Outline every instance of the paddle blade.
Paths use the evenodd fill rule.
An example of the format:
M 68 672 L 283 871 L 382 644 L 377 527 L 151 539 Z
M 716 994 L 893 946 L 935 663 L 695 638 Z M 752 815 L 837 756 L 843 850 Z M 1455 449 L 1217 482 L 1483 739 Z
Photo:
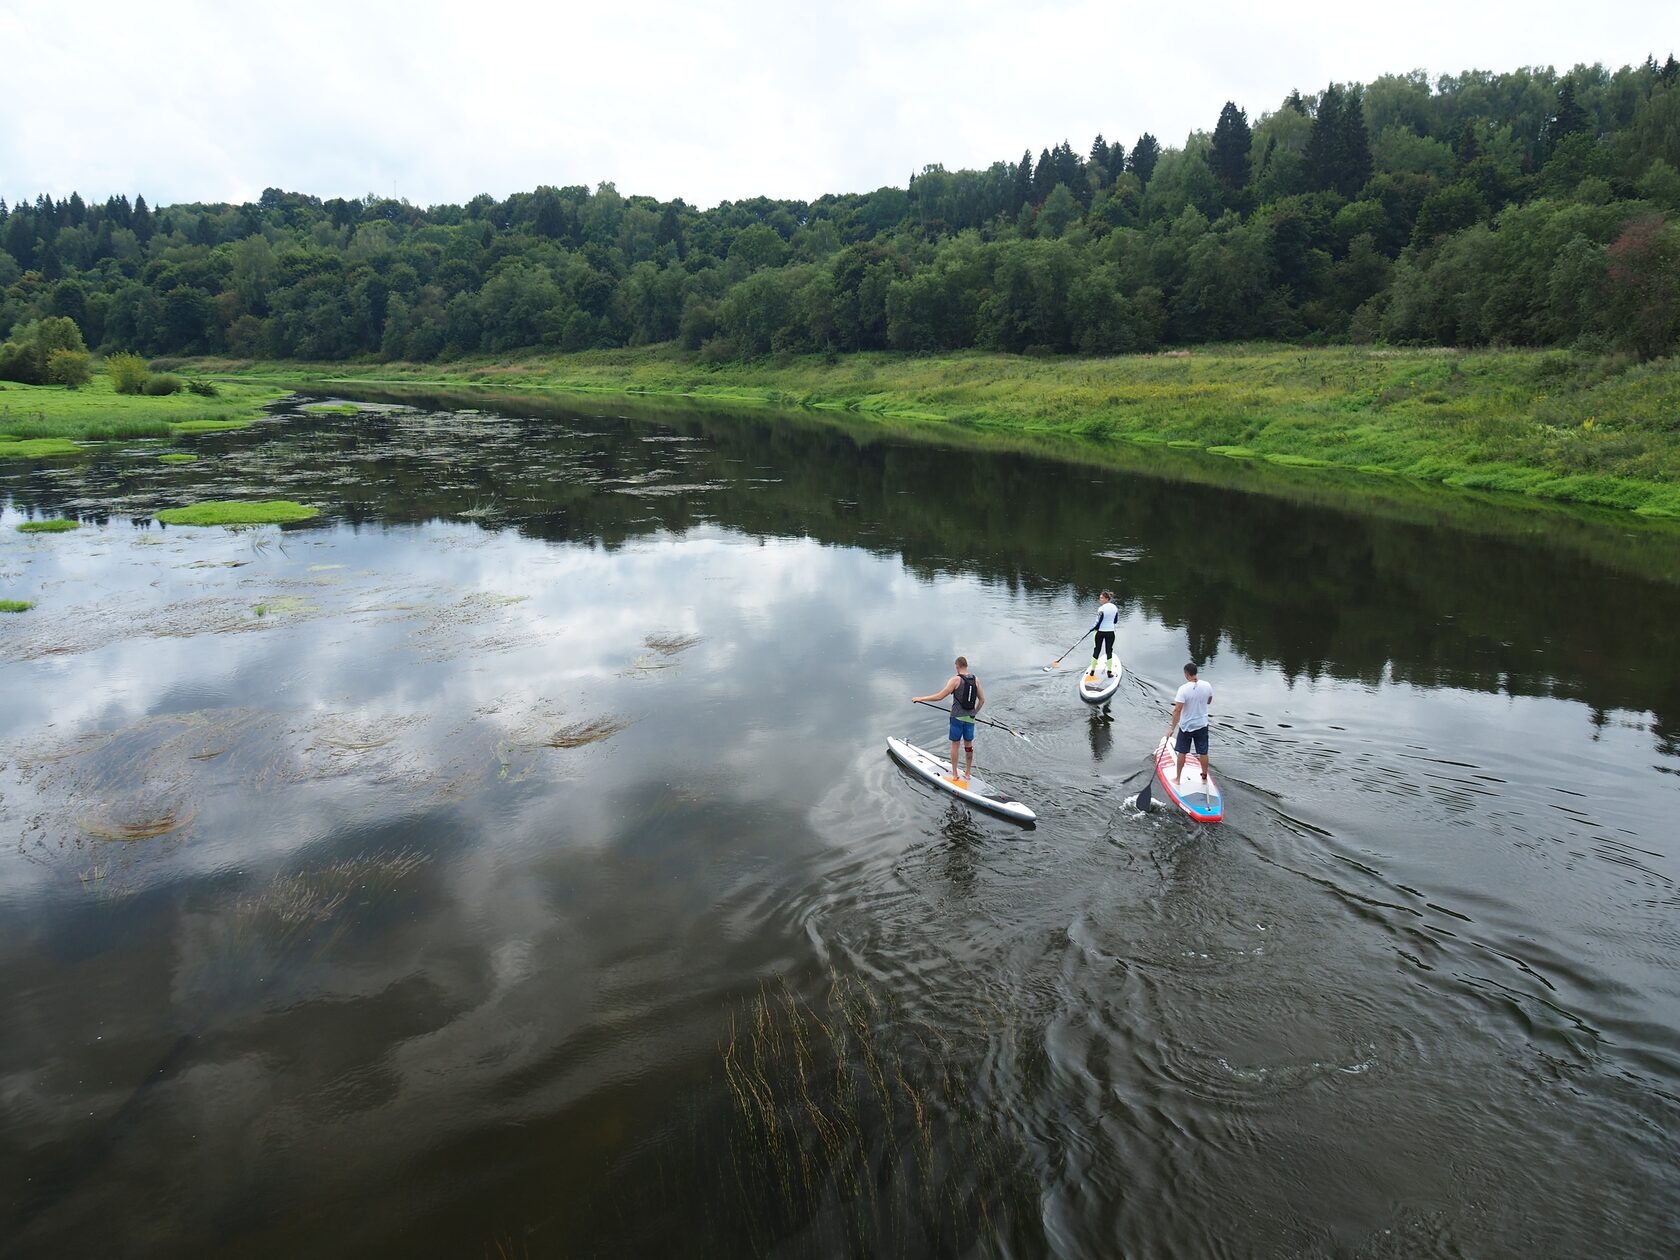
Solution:
M 1148 777 L 1145 784 L 1139 792 L 1136 798 L 1136 807 L 1141 812 L 1147 812 L 1152 806 L 1152 791 L 1156 770 L 1156 762 L 1153 754 L 1149 764 Z

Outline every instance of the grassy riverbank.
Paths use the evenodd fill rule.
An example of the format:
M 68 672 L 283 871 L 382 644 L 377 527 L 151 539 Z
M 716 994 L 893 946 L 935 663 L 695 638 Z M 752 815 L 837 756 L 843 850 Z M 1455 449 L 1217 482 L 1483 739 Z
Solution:
M 264 406 L 290 391 L 268 383 L 248 381 L 219 382 L 215 398 L 185 392 L 160 396 L 117 394 L 102 374 L 81 389 L 69 390 L 59 386 L 34 386 L 8 382 L 0 383 L 0 453 L 23 457 L 75 453 L 74 442 L 153 437 L 166 438 L 187 433 L 241 427 L 260 416 Z
M 671 347 L 459 360 L 438 364 L 321 365 L 204 363 L 249 380 L 522 386 L 564 391 L 689 396 L 721 401 L 837 409 L 919 423 L 1076 435 L 1204 450 L 1210 457 L 1261 460 L 1300 467 L 1334 467 L 1680 517 L 1680 365 L 1671 359 L 1637 366 L 1621 358 L 1565 352 L 1400 350 L 1227 346 L 1186 353 L 1092 359 L 1040 359 L 977 353 L 924 357 L 880 354 L 771 358 L 748 363 L 706 364 Z

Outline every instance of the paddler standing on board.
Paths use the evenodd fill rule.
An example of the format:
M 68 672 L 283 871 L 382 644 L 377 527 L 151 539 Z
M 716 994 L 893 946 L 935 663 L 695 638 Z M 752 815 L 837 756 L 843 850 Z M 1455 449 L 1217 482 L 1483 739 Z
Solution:
M 1107 677 L 1114 678 L 1114 649 L 1117 625 L 1120 611 L 1112 599 L 1112 592 L 1105 590 L 1100 593 L 1096 620 L 1092 628 L 1096 632 L 1092 657 L 1087 676 L 1087 681 L 1096 682 L 1099 658 L 1103 656 L 1106 647 Z
M 1183 666 L 1185 683 L 1178 689 L 1167 736 L 1171 739 L 1175 726 L 1178 732 L 1174 748 L 1176 755 L 1174 786 L 1180 786 L 1187 754 L 1194 744 L 1204 781 L 1209 780 L 1209 711 L 1213 694 L 1211 686 L 1198 678 L 1198 665 L 1193 660 Z
M 985 694 L 975 675 L 969 671 L 967 657 L 959 655 L 955 659 L 955 673 L 937 694 L 912 697 L 912 703 L 937 703 L 949 696 L 952 700 L 949 725 L 951 782 L 965 788 L 972 775 L 976 715 L 985 702 Z M 958 745 L 966 745 L 966 773 L 958 777 Z

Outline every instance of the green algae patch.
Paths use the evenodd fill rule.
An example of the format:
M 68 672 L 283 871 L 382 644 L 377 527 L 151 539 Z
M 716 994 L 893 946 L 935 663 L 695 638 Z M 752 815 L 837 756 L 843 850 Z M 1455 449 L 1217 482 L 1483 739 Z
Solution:
M 65 519 L 45 519 L 22 522 L 15 527 L 20 533 L 58 533 L 67 532 L 79 528 L 79 522 Z
M 199 457 L 195 454 L 178 452 L 159 455 L 158 463 L 169 465 L 189 464 L 197 461 Z
M 31 601 L 8 599 L 0 599 L 0 613 L 20 613 L 28 611 L 36 605 Z
M 311 519 L 319 514 L 320 509 L 286 500 L 269 500 L 253 502 L 227 501 L 211 501 L 178 508 L 162 509 L 156 515 L 156 520 L 166 524 L 197 526 L 212 526 L 282 524 Z
M 0 458 L 40 458 L 80 454 L 82 449 L 72 440 L 56 438 L 37 438 L 15 439 L 0 437 Z
M 175 435 L 216 432 L 239 430 L 249 427 L 253 422 L 249 420 L 209 419 L 195 419 L 170 424 L 170 432 Z

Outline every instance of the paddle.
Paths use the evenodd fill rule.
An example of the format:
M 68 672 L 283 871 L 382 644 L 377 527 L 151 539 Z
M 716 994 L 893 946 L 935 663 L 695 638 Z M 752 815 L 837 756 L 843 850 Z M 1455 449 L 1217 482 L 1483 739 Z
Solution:
M 1152 800 L 1152 788 L 1155 777 L 1160 746 L 1159 743 L 1151 754 L 1149 765 L 1148 777 L 1144 786 L 1137 795 L 1135 802 L 1136 808 L 1141 812 L 1146 812 L 1151 808 Z
M 1084 638 L 1090 635 L 1095 628 L 1094 626 L 1087 630 L 1070 648 L 1048 666 L 1044 667 L 1044 672 L 1050 672 L 1059 666 L 1062 660 L 1083 642 Z
M 1000 722 L 976 716 L 974 720 L 1006 731 L 1012 735 L 1030 744 L 1032 742 L 1028 736 Z M 950 714 L 951 710 L 924 700 L 916 700 L 915 703 L 922 704 L 946 714 Z

